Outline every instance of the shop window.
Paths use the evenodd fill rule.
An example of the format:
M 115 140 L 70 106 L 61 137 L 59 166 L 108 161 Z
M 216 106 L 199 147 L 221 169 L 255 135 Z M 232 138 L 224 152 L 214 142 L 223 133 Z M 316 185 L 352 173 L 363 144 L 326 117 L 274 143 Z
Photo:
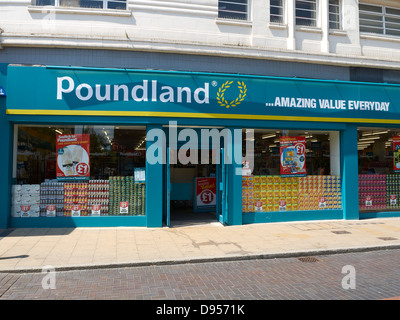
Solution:
M 374 33 L 378 34 L 400 36 L 400 8 L 392 8 L 384 6 L 380 6 L 360 3 L 359 6 L 360 32 Z
M 144 127 L 88 126 L 28 126 L 16 125 L 14 132 L 15 151 L 14 156 L 12 196 L 12 217 L 23 217 L 84 216 L 96 216 L 145 215 L 146 166 L 145 145 L 145 139 L 146 131 Z
M 218 17 L 221 18 L 232 19 L 243 20 L 247 20 L 248 18 L 248 0 L 229 0 L 227 1 L 223 0 L 219 0 L 218 3 Z
M 329 0 L 329 28 L 332 29 L 341 29 L 341 6 L 340 0 Z
M 283 24 L 284 22 L 284 0 L 270 0 L 270 22 L 272 23 Z
M 244 168 L 242 178 L 242 212 L 254 213 L 259 212 L 319 210 L 334 209 L 341 209 L 341 188 L 339 146 L 339 132 L 301 131 L 264 130 L 254 129 L 254 163 L 251 173 Z M 244 132 L 243 139 L 243 155 L 245 157 L 246 137 Z
M 295 4 L 296 14 L 296 25 L 301 26 L 316 27 L 317 25 L 317 1 L 315 0 L 296 0 Z
M 45 6 L 70 7 L 77 7 L 90 8 L 113 9 L 119 9 L 126 10 L 126 0 L 37 0 L 36 5 L 41 6 Z
M 400 211 L 400 206 L 399 202 L 400 196 L 400 130 L 387 128 L 359 128 L 358 133 L 358 152 L 359 174 L 359 208 L 361 212 L 366 211 Z

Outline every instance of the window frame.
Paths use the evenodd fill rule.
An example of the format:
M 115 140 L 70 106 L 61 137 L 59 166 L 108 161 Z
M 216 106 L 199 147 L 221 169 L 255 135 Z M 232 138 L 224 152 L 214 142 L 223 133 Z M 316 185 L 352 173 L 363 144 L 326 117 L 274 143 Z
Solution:
M 85 2 L 102 3 L 102 7 L 93 7 L 81 6 L 80 4 L 80 0 L 75 0 L 78 4 L 77 6 L 71 5 L 63 5 L 63 1 L 66 1 L 64 0 L 46 0 L 42 2 L 49 2 L 49 4 L 43 4 L 39 3 L 43 0 L 35 0 L 35 5 L 38 6 L 53 6 L 57 8 L 78 8 L 93 9 L 114 10 L 127 10 L 128 8 L 127 4 L 127 0 L 85 0 Z M 125 8 L 109 8 L 109 4 L 125 4 Z
M 359 29 L 360 33 L 367 33 L 386 36 L 400 37 L 400 8 L 393 7 L 389 6 L 380 5 L 365 3 L 359 3 Z M 380 10 L 380 12 L 370 11 L 361 9 L 360 6 L 364 6 L 373 7 Z M 379 26 L 369 25 L 363 24 L 363 22 L 369 22 L 379 23 Z M 391 10 L 399 11 L 398 15 L 391 13 L 387 12 Z M 364 18 L 366 17 L 361 18 L 362 14 L 369 16 L 373 19 Z M 392 25 L 398 25 L 397 29 L 388 26 L 388 24 Z M 388 21 L 389 19 L 398 20 L 398 22 Z M 376 19 L 376 21 L 373 17 L 379 17 L 380 20 Z M 375 29 L 382 32 L 371 31 Z M 393 32 L 388 33 L 388 30 L 392 30 Z M 361 29 L 370 29 L 367 31 Z
M 307 27 L 314 28 L 318 27 L 319 17 L 319 4 L 318 0 L 295 0 L 295 25 L 298 27 Z M 297 8 L 301 1 L 302 4 L 307 3 L 314 4 L 315 10 Z M 298 11 L 309 12 L 314 13 L 314 17 L 313 18 L 311 14 L 310 17 L 301 16 L 298 16 Z M 302 20 L 305 21 L 309 21 L 312 22 L 308 24 L 300 23 L 298 22 Z
M 283 25 L 286 23 L 286 19 L 285 10 L 286 0 L 270 0 L 269 6 L 270 4 L 269 18 L 269 22 L 273 24 Z M 271 9 L 272 7 L 279 10 L 279 9 L 281 10 L 281 14 L 274 14 L 275 17 L 280 17 L 280 21 L 273 21 L 272 16 L 272 11 Z M 270 3 L 273 1 L 280 1 L 280 3 L 281 4 L 277 5 Z
M 329 29 L 334 30 L 342 30 L 342 2 L 341 0 L 329 0 L 328 5 L 328 23 Z M 337 11 L 333 12 L 331 10 L 332 6 L 333 7 L 337 8 Z M 333 20 L 331 19 L 331 16 L 333 16 L 337 19 Z M 336 4 L 331 4 L 332 1 L 334 1 L 338 3 Z M 335 27 L 332 26 L 334 23 Z

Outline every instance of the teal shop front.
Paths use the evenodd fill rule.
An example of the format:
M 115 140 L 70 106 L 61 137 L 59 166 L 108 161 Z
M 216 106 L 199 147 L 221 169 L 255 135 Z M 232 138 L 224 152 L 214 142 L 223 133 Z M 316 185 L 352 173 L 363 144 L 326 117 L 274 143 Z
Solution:
M 176 216 L 175 206 L 182 204 L 189 212 L 185 217 L 199 216 L 208 210 L 211 218 L 228 226 L 247 223 L 332 219 L 358 219 L 364 217 L 360 210 L 358 182 L 361 131 L 368 134 L 386 128 L 397 129 L 400 124 L 400 87 L 396 85 L 204 73 L 46 66 L 37 67 L 8 65 L 2 69 L 1 84 L 7 95 L 1 97 L 3 146 L 1 191 L 3 207 L 0 218 L 0 228 L 17 227 L 143 226 L 158 227 L 169 225 Z M 281 175 L 282 155 L 280 144 L 282 137 L 304 137 L 306 174 Z M 194 189 L 196 178 L 213 179 L 215 202 L 211 209 L 201 210 Z M 209 150 L 209 163 L 174 163 L 170 157 L 184 146 L 191 151 Z M 202 130 L 221 134 L 217 144 L 212 146 L 198 139 Z M 396 216 L 399 211 L 374 207 L 375 215 Z M 254 153 L 254 160 L 247 169 L 247 154 Z M 71 141 L 87 137 L 90 143 Z M 176 128 L 176 139 L 171 138 L 171 128 Z M 74 150 L 80 150 L 79 159 L 75 159 Z M 220 159 L 213 164 L 214 156 Z M 371 217 L 371 211 L 364 216 Z

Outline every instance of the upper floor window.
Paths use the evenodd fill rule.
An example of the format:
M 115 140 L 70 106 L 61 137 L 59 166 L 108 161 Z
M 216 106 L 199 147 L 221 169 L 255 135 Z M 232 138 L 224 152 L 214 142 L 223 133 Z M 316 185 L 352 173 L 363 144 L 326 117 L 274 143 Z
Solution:
M 341 23 L 341 11 L 340 0 L 329 0 L 329 28 L 332 29 L 340 29 L 342 28 Z
M 40 6 L 44 6 L 51 5 L 49 6 L 68 7 L 78 7 L 90 8 L 113 9 L 119 9 L 126 10 L 126 0 L 36 0 L 36 5 Z
M 284 22 L 284 0 L 270 0 L 270 22 L 275 23 L 283 24 Z
M 248 18 L 248 0 L 219 0 L 218 5 L 218 17 L 221 18 L 235 19 L 242 20 L 247 20 Z
M 367 32 L 387 35 L 391 35 L 400 36 L 400 9 L 390 8 L 389 7 L 363 4 L 359 4 L 360 32 Z
M 296 25 L 303 26 L 317 27 L 317 5 L 316 0 L 296 0 L 295 4 L 296 18 Z

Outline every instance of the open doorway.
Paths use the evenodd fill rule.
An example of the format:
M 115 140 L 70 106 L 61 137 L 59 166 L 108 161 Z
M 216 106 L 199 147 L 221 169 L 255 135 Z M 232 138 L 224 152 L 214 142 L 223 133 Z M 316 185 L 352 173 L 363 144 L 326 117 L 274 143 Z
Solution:
M 170 196 L 169 200 L 170 204 L 170 226 L 185 226 L 199 224 L 218 222 L 217 210 L 218 196 L 217 187 L 217 166 L 212 158 L 212 154 L 210 152 L 209 164 L 204 164 L 200 163 L 194 164 L 182 164 L 178 163 L 169 165 Z

